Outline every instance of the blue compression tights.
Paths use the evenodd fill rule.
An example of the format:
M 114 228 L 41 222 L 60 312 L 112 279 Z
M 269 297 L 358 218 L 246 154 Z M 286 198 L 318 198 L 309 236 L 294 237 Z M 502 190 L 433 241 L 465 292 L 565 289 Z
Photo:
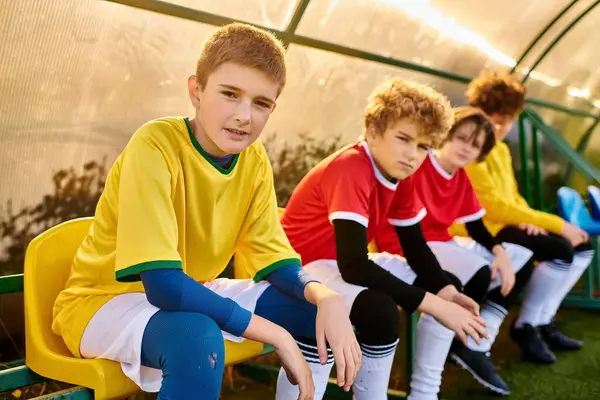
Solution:
M 142 365 L 163 370 L 163 380 L 158 400 L 174 400 L 191 398 L 211 400 L 219 398 L 225 358 L 223 338 L 219 327 L 213 319 L 201 313 L 178 311 L 159 311 L 150 320 L 144 332 L 142 344 Z M 314 338 L 315 334 L 316 306 L 285 294 L 271 285 L 258 300 L 254 313 L 281 326 L 296 337 Z

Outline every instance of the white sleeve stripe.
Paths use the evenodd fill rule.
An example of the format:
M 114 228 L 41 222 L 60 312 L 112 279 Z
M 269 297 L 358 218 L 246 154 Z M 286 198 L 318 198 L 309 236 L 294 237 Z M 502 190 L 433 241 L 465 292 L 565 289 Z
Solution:
M 389 219 L 389 223 L 392 225 L 397 226 L 410 226 L 415 224 L 419 222 L 424 218 L 427 213 L 426 209 L 422 208 L 417 215 L 411 218 L 407 219 Z
M 470 222 L 475 221 L 482 218 L 486 213 L 485 209 L 482 208 L 477 212 L 473 214 L 461 217 L 454 220 L 458 223 L 466 223 Z
M 338 211 L 336 212 L 332 212 L 329 217 L 330 222 L 337 219 L 354 221 L 368 228 L 368 218 L 364 216 L 357 213 L 342 211 Z

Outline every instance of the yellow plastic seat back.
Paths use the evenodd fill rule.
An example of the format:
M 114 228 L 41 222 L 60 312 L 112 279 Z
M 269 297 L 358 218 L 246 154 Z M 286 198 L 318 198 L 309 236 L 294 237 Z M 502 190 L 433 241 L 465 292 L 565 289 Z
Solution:
M 378 251 L 377 245 L 376 245 L 375 241 L 371 241 L 368 245 L 368 252 L 371 253 L 377 253 Z
M 54 334 L 51 329 L 53 306 L 56 298 L 68 279 L 71 264 L 77 250 L 91 226 L 92 218 L 81 218 L 62 223 L 44 232 L 32 240 L 26 251 L 24 270 L 25 321 L 26 329 L 26 363 L 30 369 L 42 376 L 56 380 L 86 387 L 94 390 L 95 399 L 112 399 L 125 397 L 140 390 L 138 386 L 123 374 L 119 363 L 101 359 L 81 359 L 73 357 L 65 345 L 62 338 Z M 262 343 L 247 341 L 236 343 L 225 341 L 226 364 L 237 363 L 259 355 L 263 349 Z
M 73 357 L 61 338 L 51 331 L 53 305 L 58 294 L 62 290 L 69 275 L 71 263 L 77 250 L 90 228 L 92 218 L 81 218 L 62 223 L 44 232 L 32 240 L 27 249 L 24 268 L 24 287 L 26 338 L 26 363 L 34 372 L 49 378 L 94 389 L 96 399 L 108 399 L 122 397 L 140 390 L 138 387 L 124 375 L 118 363 L 106 360 L 86 360 Z

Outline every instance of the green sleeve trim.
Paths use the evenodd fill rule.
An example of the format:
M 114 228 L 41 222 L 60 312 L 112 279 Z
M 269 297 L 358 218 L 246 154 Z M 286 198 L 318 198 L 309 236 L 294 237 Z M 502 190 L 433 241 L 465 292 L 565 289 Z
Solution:
M 265 277 L 274 271 L 285 266 L 294 265 L 301 266 L 301 261 L 297 258 L 286 258 L 288 259 L 283 259 L 276 262 L 258 271 L 254 277 L 254 282 L 258 282 L 262 281 Z
M 146 271 L 156 269 L 182 269 L 182 265 L 181 261 L 177 260 L 156 260 L 137 264 L 115 272 L 116 280 L 124 283 L 141 281 L 140 273 Z

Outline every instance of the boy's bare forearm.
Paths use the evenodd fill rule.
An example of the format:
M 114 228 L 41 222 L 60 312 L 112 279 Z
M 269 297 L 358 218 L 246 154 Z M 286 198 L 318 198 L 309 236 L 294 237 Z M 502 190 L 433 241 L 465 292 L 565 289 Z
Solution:
M 318 282 L 309 282 L 304 289 L 304 295 L 307 301 L 314 305 L 318 306 L 319 302 L 324 299 L 336 296 L 340 296 L 338 294 L 324 285 Z
M 286 340 L 293 340 L 290 334 L 280 326 L 270 321 L 255 314 L 253 314 L 248 326 L 242 335 L 244 338 L 262 343 L 266 343 L 278 348 L 282 347 Z

